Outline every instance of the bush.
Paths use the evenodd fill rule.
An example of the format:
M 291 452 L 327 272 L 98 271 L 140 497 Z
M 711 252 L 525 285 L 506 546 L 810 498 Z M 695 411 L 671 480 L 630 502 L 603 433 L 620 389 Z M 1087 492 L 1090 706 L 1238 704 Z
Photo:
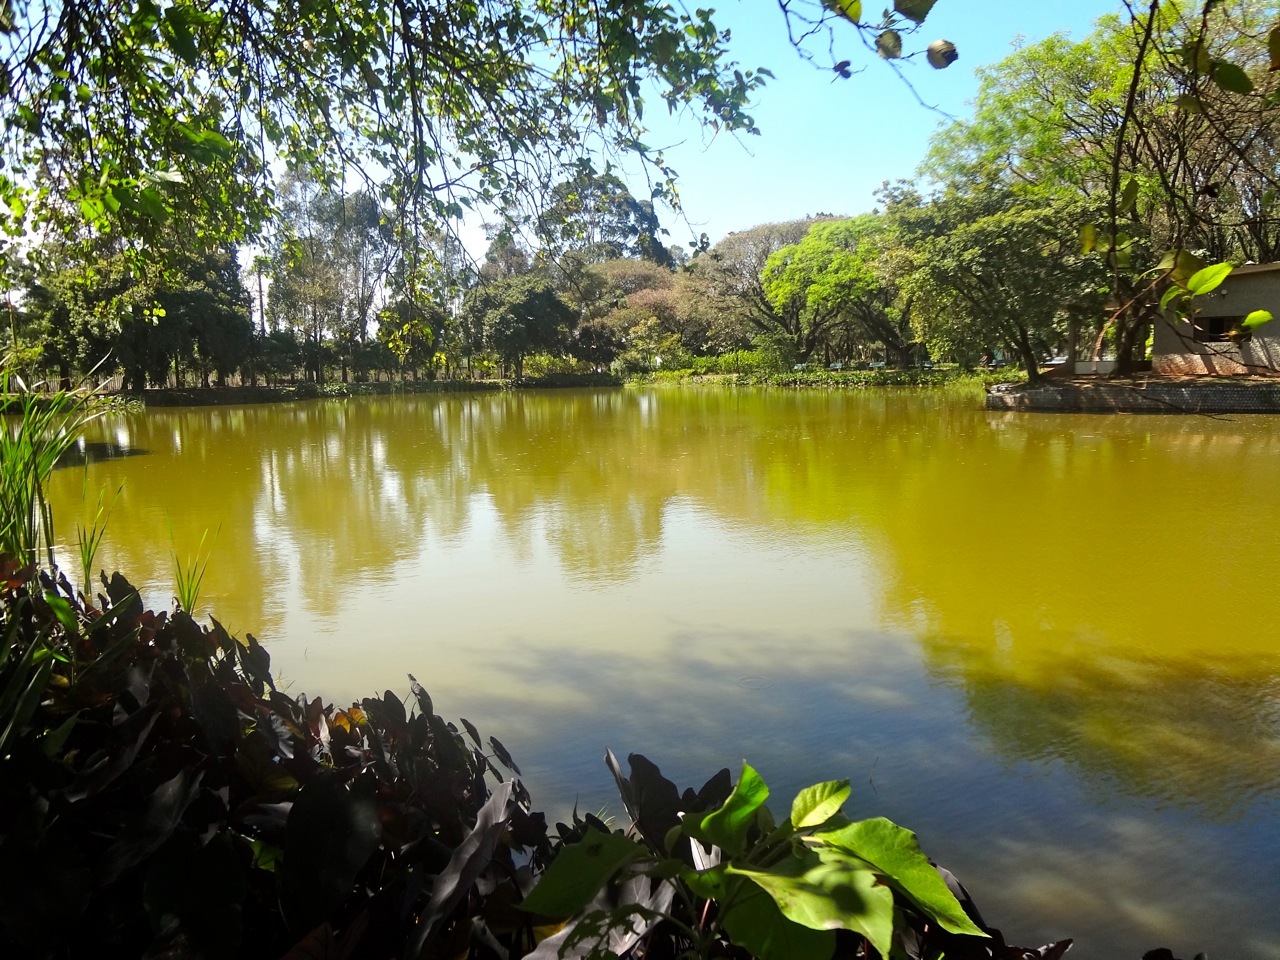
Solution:
M 433 712 L 429 696 L 414 680 L 409 710 L 392 692 L 340 710 L 317 699 L 291 698 L 273 686 L 268 654 L 250 635 L 244 644 L 185 615 L 145 612 L 135 590 L 119 574 L 106 582 L 99 609 L 78 602 L 67 582 L 9 560 L 0 565 L 0 732 L 0 872 L 20 880 L 0 900 L 0 954 L 27 957 L 123 956 L 280 957 L 292 948 L 308 955 L 410 956 L 455 954 L 486 921 L 472 920 L 480 887 L 493 911 L 518 901 L 517 860 L 539 869 L 551 852 L 544 819 L 530 812 L 528 795 L 518 780 L 505 780 L 494 761 L 514 772 L 515 766 L 498 740 L 483 748 L 475 728 L 463 720 L 471 742 Z M 521 953 L 533 945 L 530 925 L 494 923 L 486 935 Z

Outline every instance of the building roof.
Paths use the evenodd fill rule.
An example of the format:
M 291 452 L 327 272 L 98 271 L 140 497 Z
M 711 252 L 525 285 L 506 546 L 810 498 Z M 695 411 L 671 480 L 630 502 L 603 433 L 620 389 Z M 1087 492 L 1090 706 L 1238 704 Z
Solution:
M 1272 262 L 1263 264 L 1249 263 L 1236 267 L 1232 272 L 1231 276 L 1246 274 L 1280 271 L 1280 262 Z

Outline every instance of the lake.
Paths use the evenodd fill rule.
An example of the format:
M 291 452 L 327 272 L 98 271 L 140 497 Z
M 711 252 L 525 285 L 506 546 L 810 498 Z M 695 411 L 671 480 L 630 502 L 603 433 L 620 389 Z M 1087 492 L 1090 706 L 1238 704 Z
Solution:
M 988 414 L 975 394 L 940 391 L 798 392 L 694 387 L 392 397 L 243 407 L 159 410 L 95 424 L 86 498 L 120 489 L 98 565 L 124 572 L 157 608 L 171 602 L 174 547 L 186 559 L 206 532 L 216 538 L 198 612 L 264 640 L 288 689 L 343 702 L 391 689 L 408 696 L 407 671 L 421 679 L 445 718 L 465 717 L 511 749 L 539 808 L 564 818 L 572 807 L 622 816 L 602 754 L 643 752 L 683 788 L 747 759 L 773 788 L 773 809 L 784 814 L 796 789 L 820 779 L 851 778 L 851 816 L 885 815 L 917 831 L 926 851 L 961 877 L 987 919 L 1019 945 L 1075 936 L 1072 958 L 1139 958 L 1145 949 L 1167 945 L 1180 957 L 1280 959 L 1280 419 Z M 64 538 L 82 514 L 86 469 L 60 469 L 53 486 Z

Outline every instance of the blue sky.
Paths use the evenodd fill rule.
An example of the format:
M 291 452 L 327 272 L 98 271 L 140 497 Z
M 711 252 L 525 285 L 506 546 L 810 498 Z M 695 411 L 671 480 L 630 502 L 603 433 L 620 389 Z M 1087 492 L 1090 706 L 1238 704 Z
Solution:
M 684 243 L 704 230 L 714 243 L 731 231 L 819 212 L 854 214 L 874 208 L 873 192 L 883 181 L 911 176 L 924 155 L 929 137 L 944 118 L 922 107 L 885 64 L 867 52 L 852 27 L 836 53 L 867 69 L 843 81 L 801 60 L 788 43 L 781 14 L 773 0 L 724 0 L 716 5 L 716 24 L 731 28 L 733 56 L 746 67 L 765 66 L 775 73 L 753 112 L 762 135 L 735 139 L 724 137 L 710 141 L 691 119 L 673 123 L 655 113 L 650 145 L 682 144 L 667 151 L 667 160 L 677 169 L 687 226 L 669 213 L 663 216 L 673 242 Z M 1087 34 L 1098 17 L 1123 10 L 1120 0 L 939 0 L 918 34 L 908 40 L 907 49 L 918 49 L 941 37 L 956 43 L 961 58 L 947 70 L 935 71 L 921 60 L 903 65 L 922 99 L 957 117 L 966 116 L 977 85 L 975 69 L 1003 59 L 1019 36 L 1030 43 L 1062 30 L 1077 38 Z M 643 197 L 642 182 L 632 191 Z

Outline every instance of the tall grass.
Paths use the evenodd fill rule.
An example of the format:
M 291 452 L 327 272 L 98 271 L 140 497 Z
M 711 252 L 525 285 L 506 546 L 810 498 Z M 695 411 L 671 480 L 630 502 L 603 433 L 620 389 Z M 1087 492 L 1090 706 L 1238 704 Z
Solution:
M 178 552 L 171 517 L 169 525 L 172 552 L 175 568 L 175 599 L 180 609 L 190 615 L 194 615 L 198 602 L 204 576 L 214 547 L 220 532 L 220 524 L 210 541 L 207 527 L 203 532 L 195 552 L 184 562 Z
M 102 542 L 110 515 L 124 487 L 119 486 L 109 504 L 105 502 L 106 487 L 101 487 L 98 492 L 96 508 L 91 525 L 87 527 L 77 523 L 77 543 L 81 572 L 81 582 L 86 603 L 90 593 L 90 586 L 95 559 Z M 82 500 L 87 503 L 89 487 L 87 463 L 82 491 Z
M 88 387 L 50 390 L 42 381 L 28 385 L 6 357 L 0 361 L 0 487 L 0 552 L 35 564 L 42 546 L 50 568 L 55 566 L 53 512 L 46 495 L 47 482 L 60 457 L 77 442 L 85 425 L 104 414 L 109 402 L 97 391 Z

